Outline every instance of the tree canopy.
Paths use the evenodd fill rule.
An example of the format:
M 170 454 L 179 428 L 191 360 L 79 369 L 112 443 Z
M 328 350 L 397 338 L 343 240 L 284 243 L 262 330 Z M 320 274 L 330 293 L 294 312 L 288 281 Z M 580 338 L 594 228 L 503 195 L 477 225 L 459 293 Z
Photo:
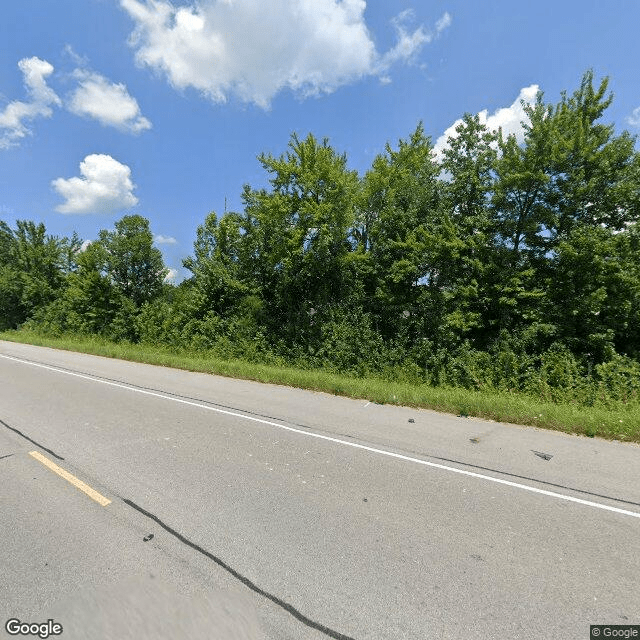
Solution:
M 283 155 L 262 154 L 257 157 L 270 182 L 267 188 L 244 187 L 242 212 L 209 213 L 198 228 L 192 254 L 182 262 L 190 276 L 178 286 L 163 283 L 167 272 L 145 217 L 125 216 L 82 251 L 80 239 L 49 236 L 42 224 L 20 220 L 14 229 L 0 221 L 0 328 L 14 328 L 28 323 L 43 330 L 97 333 L 115 338 L 219 351 L 222 355 L 321 366 L 358 373 L 396 370 L 429 382 L 531 389 L 532 379 L 565 380 L 557 367 L 590 375 L 600 366 L 623 360 L 634 371 L 640 357 L 640 154 L 635 149 L 636 139 L 625 131 L 618 134 L 603 119 L 613 99 L 606 78 L 597 82 L 589 70 L 575 91 L 550 104 L 540 92 L 533 104 L 525 105 L 524 140 L 488 129 L 478 116 L 465 114 L 444 148 L 437 154 L 421 122 L 408 137 L 386 147 L 363 176 L 349 168 L 346 155 L 333 148 L 327 139 L 292 135 Z

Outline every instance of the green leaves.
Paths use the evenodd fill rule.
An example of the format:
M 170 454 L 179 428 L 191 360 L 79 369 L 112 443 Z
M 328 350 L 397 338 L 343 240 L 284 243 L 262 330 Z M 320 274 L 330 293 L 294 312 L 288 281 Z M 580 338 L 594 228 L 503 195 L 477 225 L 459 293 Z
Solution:
M 154 298 L 160 293 L 167 271 L 164 266 L 161 252 L 153 246 L 153 238 L 149 226 L 149 221 L 138 215 L 125 216 L 115 224 L 115 231 L 101 230 L 96 251 L 101 251 L 101 269 L 115 287 L 138 307 Z
M 577 225 L 603 225 L 615 230 L 621 230 L 626 223 L 639 220 L 640 211 L 639 156 L 634 150 L 635 140 L 626 132 L 614 137 L 614 126 L 600 123 L 600 119 L 613 100 L 612 94 L 607 96 L 608 78 L 604 78 L 596 89 L 593 83 L 593 71 L 588 71 L 583 77 L 579 88 L 570 98 L 564 93 L 560 102 L 550 111 L 548 121 L 545 126 L 550 144 L 548 165 L 549 187 L 545 196 L 547 205 L 554 215 L 553 236 L 561 239 Z
M 38 309 L 54 300 L 63 286 L 65 275 L 72 267 L 72 256 L 79 244 L 77 236 L 70 240 L 47 235 L 44 223 L 37 224 L 30 221 L 18 220 L 14 231 L 5 222 L 0 222 L 0 326 L 7 328 L 14 328 L 25 321 Z
M 556 104 L 547 103 L 540 92 L 534 104 L 525 105 L 524 139 L 489 131 L 478 116 L 465 114 L 446 146 L 436 153 L 421 123 L 408 137 L 386 147 L 362 177 L 348 167 L 346 155 L 337 152 L 327 140 L 292 135 L 283 155 L 261 154 L 258 159 L 269 180 L 266 189 L 243 188 L 243 211 L 208 215 L 198 228 L 192 255 L 182 262 L 192 276 L 178 287 L 162 284 L 166 272 L 146 219 L 127 215 L 81 252 L 79 238 L 59 239 L 47 235 L 42 225 L 20 221 L 15 230 L 0 222 L 0 326 L 16 326 L 29 318 L 50 330 L 74 330 L 198 349 L 213 349 L 226 357 L 271 358 L 355 373 L 400 371 L 418 381 L 514 389 L 560 397 L 562 385 L 572 383 L 587 398 L 592 382 L 577 384 L 584 371 L 597 372 L 601 362 L 617 362 L 606 379 L 620 380 L 636 369 L 615 356 L 640 357 L 640 160 L 633 137 L 602 121 L 611 100 L 607 78 L 597 83 L 589 70 L 573 94 L 563 93 Z
M 311 134 L 303 141 L 293 134 L 287 152 L 279 157 L 263 154 L 258 158 L 270 176 L 272 191 L 244 189 L 245 215 L 242 222 L 245 233 L 242 242 L 249 269 L 244 276 L 260 290 L 269 310 L 271 320 L 294 331 L 303 330 L 299 323 L 307 325 L 302 309 L 322 306 L 345 297 L 351 284 L 349 270 L 345 268 L 352 247 L 347 238 L 354 223 L 356 199 L 359 187 L 357 174 L 347 169 L 345 156 L 337 153 L 325 139 L 321 144 Z

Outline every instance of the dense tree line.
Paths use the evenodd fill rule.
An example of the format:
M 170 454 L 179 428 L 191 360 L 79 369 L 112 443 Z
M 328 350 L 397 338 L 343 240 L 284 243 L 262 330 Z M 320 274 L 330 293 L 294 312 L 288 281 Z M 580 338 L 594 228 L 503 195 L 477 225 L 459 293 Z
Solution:
M 244 188 L 242 213 L 209 214 L 197 231 L 193 254 L 182 263 L 192 276 L 177 286 L 163 283 L 166 273 L 160 252 L 154 248 L 148 221 L 139 216 L 126 216 L 82 251 L 80 239 L 48 237 L 43 225 L 20 221 L 15 229 L 0 225 L 0 324 L 4 329 L 24 325 L 55 333 L 78 332 L 180 348 L 211 351 L 227 357 L 325 367 L 360 375 L 371 373 L 477 388 L 497 387 L 593 402 L 595 388 L 623 400 L 638 399 L 640 382 L 640 156 L 630 133 L 614 134 L 614 126 L 601 121 L 611 102 L 606 79 L 596 84 L 588 71 L 573 95 L 563 94 L 558 104 L 547 104 L 540 93 L 535 104 L 527 106 L 524 142 L 487 130 L 478 117 L 466 114 L 444 151 L 437 155 L 421 124 L 411 135 L 375 158 L 368 173 L 360 177 L 327 141 L 293 135 L 283 156 L 259 155 L 259 161 L 269 176 L 269 189 Z

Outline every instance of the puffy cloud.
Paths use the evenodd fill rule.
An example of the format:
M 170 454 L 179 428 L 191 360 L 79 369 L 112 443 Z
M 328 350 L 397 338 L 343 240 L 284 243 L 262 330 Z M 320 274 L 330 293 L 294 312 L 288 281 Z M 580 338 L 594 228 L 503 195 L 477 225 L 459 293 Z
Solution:
M 154 236 L 154 242 L 158 244 L 177 244 L 177 240 L 175 238 L 158 234 Z
M 383 75 L 390 65 L 400 61 L 409 61 L 435 36 L 421 27 L 410 33 L 405 26 L 409 14 L 405 12 L 395 20 L 398 43 L 383 56 L 378 53 L 364 19 L 365 0 L 244 0 L 201 0 L 194 5 L 177 7 L 166 0 L 121 0 L 121 5 L 136 23 L 130 42 L 135 50 L 138 63 L 163 73 L 175 88 L 195 88 L 215 102 L 224 102 L 231 95 L 266 108 L 279 91 L 287 88 L 301 95 L 310 95 L 333 91 L 338 87 L 367 75 Z M 446 13 L 436 25 L 436 35 L 449 24 L 450 18 Z
M 60 98 L 56 94 L 47 84 L 46 79 L 54 72 L 54 67 L 49 63 L 36 57 L 20 59 L 18 66 L 23 75 L 23 82 L 29 98 L 29 101 L 11 101 L 0 114 L 0 148 L 8 148 L 15 145 L 23 138 L 31 133 L 25 122 L 40 117 L 50 117 L 52 113 L 52 106 L 57 106 L 61 104 Z
M 76 115 L 94 118 L 104 125 L 111 126 L 121 130 L 133 133 L 139 133 L 152 127 L 150 121 L 142 116 L 138 103 L 129 93 L 125 85 L 112 83 L 102 75 L 81 69 L 74 71 L 74 76 L 78 81 L 78 85 L 69 98 L 67 108 Z
M 166 283 L 175 283 L 178 276 L 179 275 L 177 270 L 172 268 L 169 268 L 167 274 L 164 279 L 165 284 Z
M 640 127 L 640 107 L 637 107 L 627 119 L 627 122 L 631 125 L 636 127 Z
M 533 104 L 539 91 L 539 86 L 535 84 L 521 89 L 517 99 L 508 107 L 500 108 L 490 115 L 486 109 L 479 112 L 478 115 L 481 123 L 486 125 L 490 131 L 496 131 L 501 128 L 505 138 L 513 133 L 520 144 L 524 141 L 524 129 L 522 123 L 529 120 L 523 106 Z M 448 138 L 457 136 L 456 128 L 462 123 L 462 119 L 458 119 L 439 137 L 434 146 L 434 152 L 439 159 L 447 145 Z
M 66 106 L 73 114 L 95 118 L 104 125 L 113 126 L 121 130 L 136 133 L 151 128 L 151 122 L 141 115 L 137 101 L 129 94 L 124 84 L 115 84 L 98 74 L 78 68 L 73 75 L 79 83 L 70 96 Z M 18 65 L 24 76 L 24 83 L 29 101 L 11 101 L 0 114 L 0 149 L 15 146 L 20 140 L 32 132 L 26 124 L 37 117 L 51 117 L 54 106 L 60 106 L 62 102 L 55 92 L 47 84 L 47 79 L 54 71 L 54 67 L 49 63 L 36 57 L 21 59 Z M 66 51 L 76 62 L 84 62 L 68 45 Z
M 137 205 L 138 198 L 133 195 L 134 186 L 131 180 L 131 171 L 129 167 L 117 161 L 109 155 L 99 154 L 93 154 L 87 156 L 80 164 L 80 172 L 82 177 L 73 177 L 69 179 L 58 178 L 52 181 L 52 186 L 66 201 L 55 209 L 59 212 L 66 214 L 113 214 Z

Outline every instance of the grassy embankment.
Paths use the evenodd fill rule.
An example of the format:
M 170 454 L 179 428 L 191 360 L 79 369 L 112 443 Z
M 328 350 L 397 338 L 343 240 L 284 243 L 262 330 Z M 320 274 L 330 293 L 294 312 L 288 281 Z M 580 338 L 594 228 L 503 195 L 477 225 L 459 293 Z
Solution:
M 546 402 L 521 394 L 492 391 L 471 391 L 457 388 L 435 387 L 371 378 L 355 378 L 319 370 L 308 370 L 251 363 L 238 360 L 220 360 L 205 354 L 197 354 L 152 346 L 113 343 L 100 338 L 68 337 L 50 337 L 24 331 L 0 332 L 0 339 L 188 370 L 290 386 L 369 400 L 373 402 L 426 408 L 459 415 L 475 416 L 498 421 L 546 428 L 582 435 L 634 442 L 640 442 L 640 407 L 636 405 L 627 406 L 621 403 L 607 409 Z

